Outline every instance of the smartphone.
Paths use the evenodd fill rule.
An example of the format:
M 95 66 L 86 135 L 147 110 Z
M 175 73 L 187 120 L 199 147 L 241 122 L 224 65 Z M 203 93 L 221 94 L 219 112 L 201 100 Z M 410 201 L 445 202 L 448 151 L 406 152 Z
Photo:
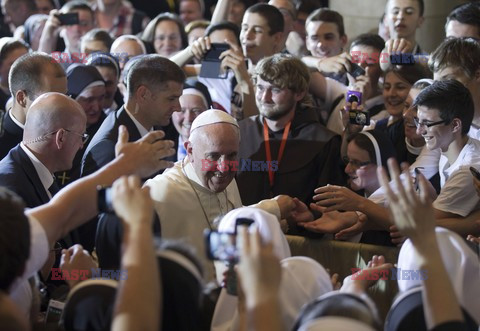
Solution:
M 351 75 L 356 79 L 358 77 L 366 74 L 366 71 L 360 66 L 356 63 L 349 61 L 351 70 L 348 73 Z
M 74 25 L 79 24 L 79 16 L 78 12 L 74 12 L 76 13 L 72 13 L 60 14 L 57 16 L 60 21 L 61 25 Z
M 60 320 L 65 304 L 64 302 L 58 301 L 51 299 L 49 302 L 46 314 L 45 323 L 48 324 L 57 324 Z
M 206 252 L 207 256 L 210 260 L 214 260 L 226 262 L 230 264 L 234 264 L 238 262 L 239 258 L 238 251 L 236 245 L 236 234 L 232 233 L 213 231 L 215 230 L 205 230 Z
M 469 168 L 473 176 L 478 180 L 480 180 L 480 172 L 476 169 L 477 168 L 471 167 Z
M 222 53 L 230 48 L 229 44 L 223 43 L 211 43 L 211 47 L 210 50 L 206 52 L 203 59 L 201 64 L 200 77 L 209 78 L 224 79 L 228 77 L 226 71 L 221 68 L 221 59 L 219 58 Z
M 418 177 L 421 173 L 420 169 L 425 169 L 422 167 L 417 167 L 415 168 L 414 169 L 415 176 L 414 179 L 414 185 L 415 191 L 419 192 L 419 177 Z

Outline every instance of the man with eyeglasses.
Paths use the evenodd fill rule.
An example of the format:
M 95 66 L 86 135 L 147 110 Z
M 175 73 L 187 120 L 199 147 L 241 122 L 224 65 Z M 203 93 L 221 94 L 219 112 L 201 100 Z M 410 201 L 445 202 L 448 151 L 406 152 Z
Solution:
M 85 132 L 86 126 L 86 116 L 81 106 L 77 102 L 63 94 L 51 92 L 42 95 L 33 102 L 27 114 L 22 142 L 10 151 L 8 155 L 0 162 L 0 185 L 5 186 L 19 195 L 25 202 L 27 207 L 32 208 L 39 206 L 48 202 L 59 189 L 55 182 L 54 173 L 65 170 L 70 169 L 75 155 L 83 146 L 86 136 Z
M 430 150 L 441 149 L 441 154 L 439 165 L 439 170 L 441 181 L 441 189 L 440 193 L 433 203 L 436 219 L 457 218 L 464 218 L 473 211 L 480 209 L 480 204 L 472 180 L 472 175 L 469 169 L 472 166 L 480 169 L 480 141 L 469 137 L 468 134 L 474 114 L 474 104 L 469 90 L 461 83 L 455 80 L 435 81 L 415 98 L 414 106 L 418 108 L 417 118 L 415 122 L 417 129 L 417 133 L 422 135 L 426 143 L 426 147 Z

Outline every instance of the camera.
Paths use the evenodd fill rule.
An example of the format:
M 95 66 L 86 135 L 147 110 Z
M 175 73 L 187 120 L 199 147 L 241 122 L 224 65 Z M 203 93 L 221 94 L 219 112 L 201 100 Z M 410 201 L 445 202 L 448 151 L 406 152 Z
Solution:
M 370 115 L 368 111 L 353 110 L 349 110 L 349 122 L 350 124 L 361 125 L 369 125 L 370 123 Z M 348 90 L 346 96 L 346 98 L 347 102 L 351 103 L 356 102 L 359 106 L 362 102 L 362 93 L 357 91 Z
M 79 15 L 76 11 L 75 13 L 72 13 L 60 14 L 57 16 L 62 26 L 63 25 L 74 25 L 79 24 Z
M 97 205 L 98 207 L 99 213 L 114 213 L 113 205 L 112 192 L 111 187 L 97 186 L 97 197 L 98 201 Z
M 209 78 L 223 79 L 227 78 L 227 75 L 221 67 L 221 59 L 219 58 L 222 53 L 230 48 L 229 44 L 223 43 L 211 43 L 211 48 L 205 54 L 201 64 L 200 77 Z
M 253 219 L 245 218 L 236 218 L 235 230 L 233 233 L 225 232 L 220 232 L 212 230 L 205 230 L 206 248 L 206 252 L 208 259 L 221 261 L 232 264 L 238 263 L 239 257 L 236 240 L 238 226 L 243 225 L 250 226 L 254 221 Z
M 222 261 L 226 263 L 228 267 L 226 275 L 227 279 L 226 286 L 227 293 L 231 295 L 237 295 L 237 276 L 233 266 L 240 260 L 239 251 L 237 245 L 237 227 L 240 225 L 245 225 L 250 226 L 254 221 L 253 219 L 245 218 L 238 218 L 236 221 L 234 233 L 224 232 L 220 232 L 212 230 L 205 230 L 206 251 L 207 257 L 211 260 Z
M 346 96 L 346 98 L 347 102 L 351 103 L 356 102 L 359 106 L 362 102 L 362 93 L 357 91 L 349 90 L 348 89 Z
M 350 112 L 349 110 L 349 120 L 350 124 L 353 124 L 366 126 L 370 125 L 370 116 L 368 111 L 351 110 Z

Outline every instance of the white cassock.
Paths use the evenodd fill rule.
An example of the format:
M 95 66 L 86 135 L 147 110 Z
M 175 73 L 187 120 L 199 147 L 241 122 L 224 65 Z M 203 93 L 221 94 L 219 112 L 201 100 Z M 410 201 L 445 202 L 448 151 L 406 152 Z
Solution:
M 182 161 L 176 162 L 173 168 L 168 169 L 162 174 L 148 181 L 144 184 L 150 187 L 150 193 L 154 203 L 155 209 L 160 219 L 161 225 L 162 237 L 169 239 L 180 239 L 190 244 L 197 250 L 197 254 L 204 266 L 205 280 L 210 281 L 215 277 L 213 262 L 208 260 L 205 253 L 205 242 L 203 233 L 205 229 L 217 229 L 213 222 L 216 217 L 224 215 L 231 210 L 242 206 L 240 195 L 234 179 L 223 192 L 216 193 L 202 186 L 200 181 L 187 157 L 182 170 Z

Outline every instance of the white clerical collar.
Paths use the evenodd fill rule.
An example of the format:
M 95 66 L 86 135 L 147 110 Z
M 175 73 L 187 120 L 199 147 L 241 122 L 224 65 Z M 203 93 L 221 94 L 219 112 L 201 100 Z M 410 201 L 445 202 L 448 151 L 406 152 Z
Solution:
M 124 107 L 125 110 L 128 115 L 134 123 L 136 127 L 139 132 L 141 137 L 143 137 L 148 134 L 149 130 L 146 129 L 134 116 L 130 113 L 126 107 Z M 152 131 L 151 129 L 150 131 Z
M 209 189 L 204 187 L 204 186 L 197 175 L 193 166 L 189 159 L 188 155 L 187 157 L 185 157 L 183 161 L 182 160 L 184 166 L 185 172 L 188 178 L 194 182 L 199 185 L 203 188 L 210 191 Z
M 48 195 L 50 196 L 49 188 L 53 184 L 54 180 L 53 174 L 46 168 L 44 164 L 39 161 L 37 157 L 25 146 L 23 142 L 19 143 L 22 149 L 27 155 L 33 164 L 34 167 L 39 177 L 41 182 L 45 189 Z
M 21 123 L 12 115 L 11 108 L 8 112 L 9 115 L 12 121 L 18 126 L 22 129 L 24 129 L 24 124 Z

